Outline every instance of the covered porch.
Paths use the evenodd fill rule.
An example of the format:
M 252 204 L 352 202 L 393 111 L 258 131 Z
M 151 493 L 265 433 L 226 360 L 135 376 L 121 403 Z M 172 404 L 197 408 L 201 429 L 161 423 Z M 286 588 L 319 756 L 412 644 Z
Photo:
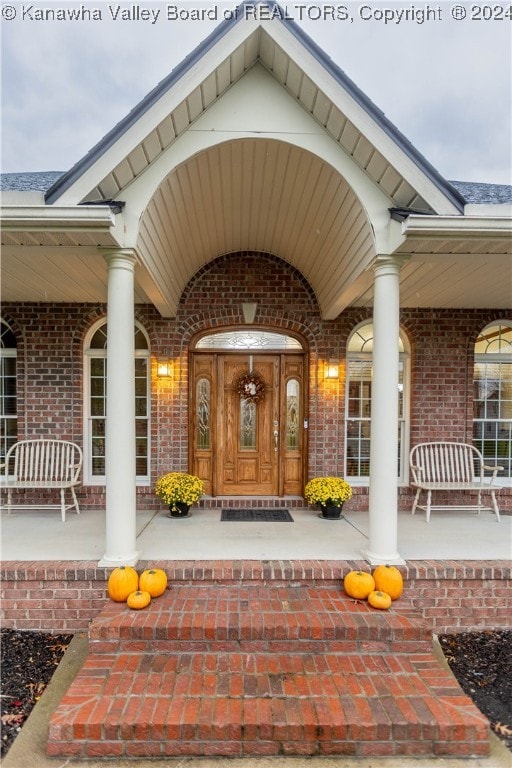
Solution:
M 503 205 L 469 205 L 453 185 L 444 180 L 358 89 L 297 28 L 254 19 L 222 26 L 80 161 L 42 194 L 7 194 L 3 210 L 5 300 L 10 302 L 8 319 L 17 332 L 20 371 L 26 395 L 17 428 L 19 437 L 58 430 L 85 447 L 90 464 L 83 480 L 91 509 L 65 525 L 36 510 L 4 521 L 5 559 L 44 560 L 55 546 L 55 558 L 99 559 L 102 566 L 135 563 L 142 558 L 222 558 L 306 557 L 331 557 L 402 563 L 410 557 L 444 557 L 442 543 L 483 549 L 486 535 L 467 526 L 488 526 L 502 552 L 508 538 L 494 520 L 455 517 L 453 534 L 440 530 L 450 517 L 431 523 L 398 512 L 397 445 L 400 311 L 408 308 L 422 315 L 410 324 L 437 333 L 437 310 L 458 313 L 492 307 L 494 314 L 466 332 L 469 339 L 510 305 L 510 218 Z M 344 363 L 350 311 L 350 330 L 371 316 L 374 329 L 371 380 L 371 411 L 360 412 L 369 422 L 368 512 L 351 514 L 334 529 L 308 510 L 301 522 L 273 525 L 222 523 L 212 510 L 199 511 L 179 527 L 160 513 L 145 512 L 140 490 L 169 468 L 192 471 L 189 358 L 195 337 L 218 327 L 246 327 L 240 309 L 249 303 L 258 309 L 253 328 L 301 333 L 309 356 L 309 401 L 299 424 L 309 433 L 297 463 L 305 477 L 343 471 L 344 434 L 340 428 L 325 440 L 329 424 L 322 374 L 332 353 Z M 137 472 L 134 323 L 147 329 L 147 359 L 155 372 L 159 356 L 172 359 L 175 389 L 147 380 L 145 417 L 153 432 L 145 432 L 145 471 Z M 22 318 L 25 305 L 35 305 L 39 332 L 45 341 L 58 339 L 54 328 L 46 332 L 41 324 L 48 311 L 69 313 L 51 363 L 29 344 L 31 318 Z M 456 410 L 445 396 L 441 428 L 430 420 L 430 434 L 471 434 L 469 398 L 460 390 Z M 286 265 L 302 287 L 261 284 L 261 271 L 247 272 L 247 259 L 255 253 L 274 258 L 271 277 Z M 92 393 L 91 350 L 88 338 L 98 322 L 109 322 L 101 359 L 101 398 Z M 229 254 L 236 256 L 237 274 L 227 269 L 188 303 L 192 282 Z M 417 370 L 411 442 L 426 439 L 420 406 L 425 386 Z M 443 337 L 422 350 L 425 376 L 431 379 Z M 345 399 L 342 379 L 329 390 L 332 412 L 344 419 Z M 48 414 L 60 376 L 64 380 L 62 408 Z M 266 429 L 264 450 L 274 455 L 276 430 Z M 104 469 L 93 466 L 104 437 Z M 456 549 L 445 557 L 467 558 L 468 552 Z M 470 360 L 465 337 L 464 356 L 448 361 Z M 424 556 L 417 548 L 432 537 Z M 220 397 L 212 403 L 224 414 Z M 331 444 L 338 457 L 331 463 Z M 477 557 L 499 557 L 478 551 Z

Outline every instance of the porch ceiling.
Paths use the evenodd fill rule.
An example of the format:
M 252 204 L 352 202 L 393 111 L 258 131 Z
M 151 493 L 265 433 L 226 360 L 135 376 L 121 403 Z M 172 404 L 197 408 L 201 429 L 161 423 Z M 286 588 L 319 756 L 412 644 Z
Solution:
M 107 276 L 106 263 L 99 249 L 117 248 L 119 244 L 113 232 L 115 217 L 107 206 L 60 207 L 56 206 L 2 206 L 1 215 L 2 274 L 1 297 L 2 302 L 107 302 Z M 136 301 L 144 303 L 150 300 L 139 279 L 136 294 Z M 142 279 L 144 275 L 139 267 L 139 273 Z
M 373 306 L 373 270 L 356 271 L 375 256 L 370 228 L 356 197 L 341 177 L 315 157 L 276 142 L 246 141 L 221 145 L 191 159 L 167 178 L 155 195 L 141 222 L 139 249 L 143 262 L 136 266 L 135 302 L 154 304 L 164 316 L 171 316 L 185 284 L 199 268 L 220 254 L 240 250 L 260 250 L 276 254 L 299 268 L 314 288 L 325 318 L 334 317 L 346 306 Z M 401 307 L 477 308 L 492 307 L 510 309 L 512 293 L 512 241 L 506 220 L 487 221 L 481 230 L 471 217 L 411 217 L 403 224 L 404 238 L 397 252 L 405 257 L 401 273 Z M 21 217 L 3 218 L 1 301 L 76 302 L 107 302 L 107 275 L 105 261 L 99 248 L 118 247 L 113 228 L 113 215 L 104 207 L 101 222 L 68 222 L 27 222 Z M 51 205 L 43 213 L 57 213 Z
M 362 207 L 349 185 L 331 168 L 317 157 L 281 142 L 260 139 L 238 141 L 219 145 L 192 158 L 173 172 L 161 185 L 145 212 L 140 227 L 137 248 L 149 270 L 156 275 L 168 305 L 161 307 L 162 314 L 174 315 L 181 293 L 187 282 L 202 266 L 223 253 L 251 250 L 273 253 L 299 269 L 315 290 L 323 315 L 330 316 L 343 287 L 350 283 L 354 273 L 370 263 L 375 255 L 371 228 Z
M 372 230 L 360 201 L 342 177 L 321 159 L 284 142 L 260 138 L 220 144 L 191 158 L 167 177 L 153 197 L 142 218 L 137 246 L 143 262 L 160 287 L 161 294 L 155 303 L 164 316 L 174 316 L 182 290 L 197 270 L 222 253 L 249 250 L 270 252 L 286 260 L 303 273 L 315 291 L 324 319 L 333 319 L 347 306 L 373 306 L 373 272 L 369 268 L 376 255 Z M 403 240 L 396 253 L 405 257 L 401 277 L 401 305 L 407 307 L 477 308 L 482 307 L 510 308 L 512 295 L 512 242 L 509 219 L 430 215 L 409 217 L 403 225 Z

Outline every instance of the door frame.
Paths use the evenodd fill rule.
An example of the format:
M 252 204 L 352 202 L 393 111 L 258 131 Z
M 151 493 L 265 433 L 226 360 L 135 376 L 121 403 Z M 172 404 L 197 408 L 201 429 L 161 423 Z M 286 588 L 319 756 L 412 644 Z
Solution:
M 302 390 L 300 402 L 299 428 L 301 432 L 300 441 L 300 489 L 285 495 L 302 495 L 305 481 L 307 475 L 309 403 L 309 353 L 304 339 L 281 329 L 265 328 L 258 327 L 254 329 L 244 326 L 240 328 L 230 328 L 225 330 L 248 330 L 267 331 L 285 336 L 292 336 L 300 342 L 302 349 L 285 350 L 281 349 L 223 349 L 219 348 L 205 349 L 196 349 L 197 339 L 221 331 L 215 328 L 208 335 L 203 332 L 194 339 L 189 350 L 189 387 L 188 450 L 190 471 L 201 476 L 201 466 L 195 444 L 196 434 L 196 360 L 202 358 L 205 363 L 210 359 L 213 373 L 209 376 L 211 399 L 211 424 L 216 425 L 220 396 L 218 385 L 218 373 L 219 357 L 238 356 L 242 353 L 253 356 L 256 370 L 258 355 L 270 355 L 279 357 L 279 377 L 280 401 L 278 406 L 280 417 L 280 443 L 277 484 L 277 495 L 284 498 L 284 457 L 283 442 L 285 438 L 285 405 L 286 397 L 283 391 L 285 384 L 284 364 L 283 358 L 289 357 L 302 358 Z M 218 451 L 215 444 L 216 430 L 213 429 L 210 449 L 211 457 L 210 475 L 205 484 L 207 496 L 226 495 L 218 493 L 219 483 Z M 254 496 L 254 493 L 246 494 L 236 492 L 235 496 Z

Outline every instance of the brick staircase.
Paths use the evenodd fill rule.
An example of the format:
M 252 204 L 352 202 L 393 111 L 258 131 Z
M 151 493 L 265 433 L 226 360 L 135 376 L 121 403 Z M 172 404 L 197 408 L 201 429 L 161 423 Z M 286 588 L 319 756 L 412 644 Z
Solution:
M 74 757 L 256 756 L 271 755 L 428 756 L 462 757 L 489 755 L 489 725 L 434 654 L 430 630 L 416 615 L 406 598 L 396 602 L 389 612 L 379 612 L 346 596 L 339 582 L 321 576 L 321 563 L 316 574 L 292 564 L 291 568 L 261 568 L 254 578 L 240 578 L 226 572 L 221 580 L 203 572 L 201 579 L 172 583 L 169 590 L 143 611 L 130 611 L 124 604 L 108 603 L 90 627 L 88 659 L 51 719 L 48 747 L 49 756 Z

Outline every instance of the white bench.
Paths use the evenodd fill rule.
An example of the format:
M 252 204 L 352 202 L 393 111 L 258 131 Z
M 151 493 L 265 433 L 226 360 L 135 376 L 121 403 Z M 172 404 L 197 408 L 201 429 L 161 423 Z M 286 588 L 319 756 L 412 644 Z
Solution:
M 412 510 L 413 515 L 417 508 L 425 510 L 427 523 L 429 523 L 431 510 L 468 509 L 479 513 L 483 510 L 494 512 L 499 523 L 500 517 L 495 494 L 502 487 L 495 484 L 496 475 L 502 468 L 498 466 L 486 466 L 481 453 L 473 445 L 451 442 L 431 442 L 416 445 L 410 452 L 410 466 L 413 479 L 410 485 L 417 488 Z M 464 505 L 431 505 L 432 491 L 451 492 L 459 494 L 464 491 L 474 492 L 477 496 L 477 503 Z M 490 493 L 492 503 L 492 507 L 484 506 L 481 499 L 482 493 Z M 420 506 L 418 502 L 422 491 L 427 491 L 427 501 L 425 506 Z M 492 472 L 490 476 L 485 476 L 485 471 Z
M 66 511 L 74 507 L 77 513 L 80 514 L 75 488 L 79 483 L 79 477 L 82 466 L 82 452 L 79 446 L 71 442 L 52 439 L 33 439 L 16 442 L 8 451 L 3 466 L 3 475 L 0 487 L 7 489 L 7 510 L 10 515 L 12 507 L 25 508 L 40 506 L 39 501 L 30 504 L 12 504 L 12 490 L 60 490 L 60 504 L 51 504 L 41 505 L 50 508 L 60 508 L 62 520 L 64 523 Z M 71 492 L 72 504 L 65 504 L 65 494 L 67 489 Z

